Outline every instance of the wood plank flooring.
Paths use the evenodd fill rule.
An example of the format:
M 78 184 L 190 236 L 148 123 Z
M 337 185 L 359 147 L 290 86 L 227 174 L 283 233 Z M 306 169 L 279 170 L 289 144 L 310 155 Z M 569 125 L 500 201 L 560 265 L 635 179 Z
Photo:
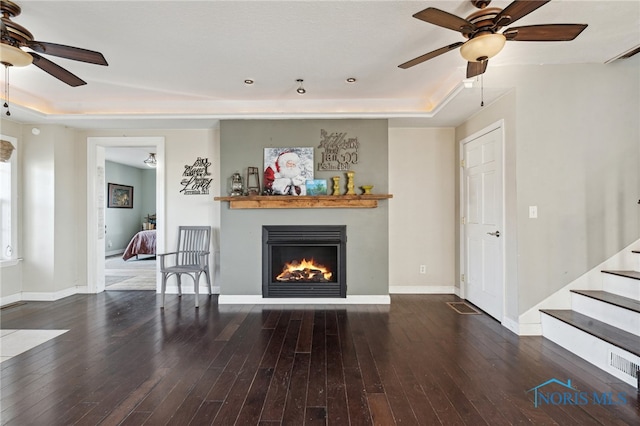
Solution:
M 623 425 L 640 424 L 640 403 L 636 389 L 597 369 L 542 337 L 518 337 L 486 315 L 459 315 L 445 303 L 461 300 L 452 295 L 393 295 L 391 305 L 218 305 L 215 297 L 201 296 L 199 310 L 194 309 L 193 295 L 168 296 L 165 311 L 159 310 L 159 296 L 149 291 L 107 292 L 96 295 L 76 295 L 54 302 L 31 302 L 0 311 L 2 329 L 69 329 L 68 333 L 1 363 L 0 420 L 5 425 L 461 425 Z M 568 378 L 582 392 L 624 396 L 624 404 L 550 404 L 534 407 L 534 392 L 526 392 L 552 378 L 565 382 Z

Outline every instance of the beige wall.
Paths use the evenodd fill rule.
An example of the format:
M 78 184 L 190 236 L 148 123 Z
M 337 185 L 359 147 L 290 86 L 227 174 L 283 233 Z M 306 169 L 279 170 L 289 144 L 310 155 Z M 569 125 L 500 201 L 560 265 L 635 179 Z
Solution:
M 639 59 L 604 65 L 564 65 L 533 67 L 495 67 L 485 75 L 485 85 L 515 87 L 510 97 L 487 107 L 456 130 L 456 139 L 460 140 L 499 118 L 505 118 L 507 139 L 507 218 L 512 224 L 507 238 L 517 238 L 517 243 L 508 249 L 507 314 L 513 319 L 558 290 L 640 237 L 640 214 L 637 203 L 640 192 L 640 98 Z M 528 219 L 528 206 L 538 206 L 538 219 Z M 517 305 L 510 295 L 517 291 Z
M 87 136 L 164 136 L 166 152 L 166 247 L 175 247 L 177 227 L 182 224 L 211 224 L 216 230 L 213 239 L 217 241 L 219 225 L 219 210 L 213 200 L 217 190 L 216 183 L 219 179 L 219 133 L 217 129 L 150 131 L 92 131 L 76 130 L 56 125 L 38 125 L 40 135 L 32 135 L 30 126 L 2 120 L 2 132 L 19 139 L 21 144 L 22 173 L 20 177 L 21 215 L 22 231 L 19 236 L 19 247 L 24 261 L 15 266 L 0 268 L 0 297 L 4 303 L 16 300 L 49 300 L 75 293 L 78 287 L 86 287 L 87 267 L 86 168 Z M 212 161 L 213 183 L 210 195 L 184 195 L 179 192 L 184 166 L 193 163 L 197 156 L 207 157 Z
M 389 189 L 393 196 L 389 203 L 389 281 L 391 293 L 453 292 L 455 281 L 455 183 L 456 165 L 455 158 L 456 146 L 453 128 L 389 128 Z M 419 265 L 426 265 L 426 274 L 419 273 Z
M 219 158 L 219 129 L 152 130 L 101 130 L 83 131 L 78 133 L 78 140 L 86 142 L 87 137 L 122 137 L 125 145 L 127 137 L 165 137 L 165 203 L 166 207 L 165 216 L 165 225 L 158 223 L 158 229 L 165 229 L 165 247 L 157 247 L 158 252 L 164 252 L 174 250 L 177 242 L 177 230 L 179 225 L 211 225 L 213 229 L 214 251 L 216 252 L 213 260 L 216 264 L 214 275 L 214 282 L 219 270 L 219 237 L 220 219 L 219 204 L 213 201 L 213 197 L 218 195 L 220 163 Z M 207 157 L 212 164 L 211 169 L 213 181 L 211 186 L 209 195 L 185 195 L 179 192 L 183 188 L 180 184 L 185 166 L 193 164 L 197 157 Z M 86 147 L 84 153 L 83 166 L 86 170 Z M 86 239 L 86 226 L 82 237 Z
M 501 119 L 505 123 L 506 264 L 506 315 L 511 320 L 640 237 L 640 210 L 637 203 L 640 192 L 640 99 L 639 58 L 606 65 L 565 65 L 538 67 L 494 67 L 484 76 L 486 85 L 514 87 L 509 93 L 456 128 L 453 137 L 450 129 L 389 129 L 389 192 L 395 195 L 389 202 L 390 285 L 425 288 L 456 285 L 459 272 L 455 246 L 458 240 L 458 175 L 456 167 L 459 141 Z M 59 126 L 42 126 L 38 138 L 30 133 L 31 126 L 21 126 L 3 119 L 1 131 L 22 141 L 24 174 L 21 179 L 23 237 L 20 243 L 24 263 L 0 270 L 2 300 L 18 291 L 62 294 L 66 289 L 86 285 L 86 136 L 162 136 L 166 138 L 166 210 L 167 248 L 175 245 L 175 230 L 179 224 L 209 223 L 219 228 L 220 211 L 212 199 L 219 187 L 219 135 L 217 130 L 89 131 L 72 130 Z M 214 183 L 212 196 L 186 196 L 179 194 L 183 165 L 192 163 L 198 155 L 213 158 Z M 529 205 L 538 205 L 539 219 L 527 219 Z M 427 266 L 427 274 L 418 274 L 420 264 Z

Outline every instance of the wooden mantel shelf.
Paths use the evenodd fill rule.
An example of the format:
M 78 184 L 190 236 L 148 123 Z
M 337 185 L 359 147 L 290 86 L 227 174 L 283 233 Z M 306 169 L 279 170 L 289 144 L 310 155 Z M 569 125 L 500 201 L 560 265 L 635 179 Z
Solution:
M 224 201 L 229 202 L 230 209 L 291 209 L 314 208 L 376 208 L 378 205 L 378 200 L 388 199 L 394 197 L 390 194 L 368 194 L 370 195 L 310 196 L 236 196 L 214 197 L 215 201 Z

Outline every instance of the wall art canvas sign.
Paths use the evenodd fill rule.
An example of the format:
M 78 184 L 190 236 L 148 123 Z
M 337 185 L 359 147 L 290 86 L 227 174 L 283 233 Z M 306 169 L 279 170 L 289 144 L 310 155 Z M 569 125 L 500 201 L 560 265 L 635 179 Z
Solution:
M 212 163 L 208 161 L 208 158 L 204 158 L 198 157 L 192 165 L 184 165 L 185 169 L 182 175 L 184 177 L 181 181 L 182 189 L 179 191 L 185 195 L 208 195 L 210 186 L 213 179 L 209 177 L 212 173 L 208 170 Z
M 347 138 L 347 132 L 328 132 L 322 128 L 321 133 L 320 143 L 318 147 L 321 157 L 317 167 L 317 171 L 346 171 L 350 170 L 352 165 L 357 164 L 358 160 L 358 156 L 359 142 L 357 137 Z
M 313 147 L 291 147 L 289 148 L 265 148 L 264 157 L 264 171 L 265 193 L 276 195 L 291 195 L 296 196 L 303 195 L 307 195 L 306 186 L 306 181 L 313 179 L 314 170 Z

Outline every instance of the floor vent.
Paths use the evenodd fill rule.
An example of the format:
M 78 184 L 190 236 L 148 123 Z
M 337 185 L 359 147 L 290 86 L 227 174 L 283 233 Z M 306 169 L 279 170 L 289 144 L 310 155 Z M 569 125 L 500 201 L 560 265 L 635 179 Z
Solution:
M 609 361 L 609 365 L 614 368 L 634 378 L 638 379 L 638 372 L 640 369 L 640 364 L 636 363 L 617 353 L 610 351 Z
M 481 314 L 481 312 L 477 310 L 468 304 L 464 302 L 446 302 L 449 307 L 450 307 L 459 314 Z

